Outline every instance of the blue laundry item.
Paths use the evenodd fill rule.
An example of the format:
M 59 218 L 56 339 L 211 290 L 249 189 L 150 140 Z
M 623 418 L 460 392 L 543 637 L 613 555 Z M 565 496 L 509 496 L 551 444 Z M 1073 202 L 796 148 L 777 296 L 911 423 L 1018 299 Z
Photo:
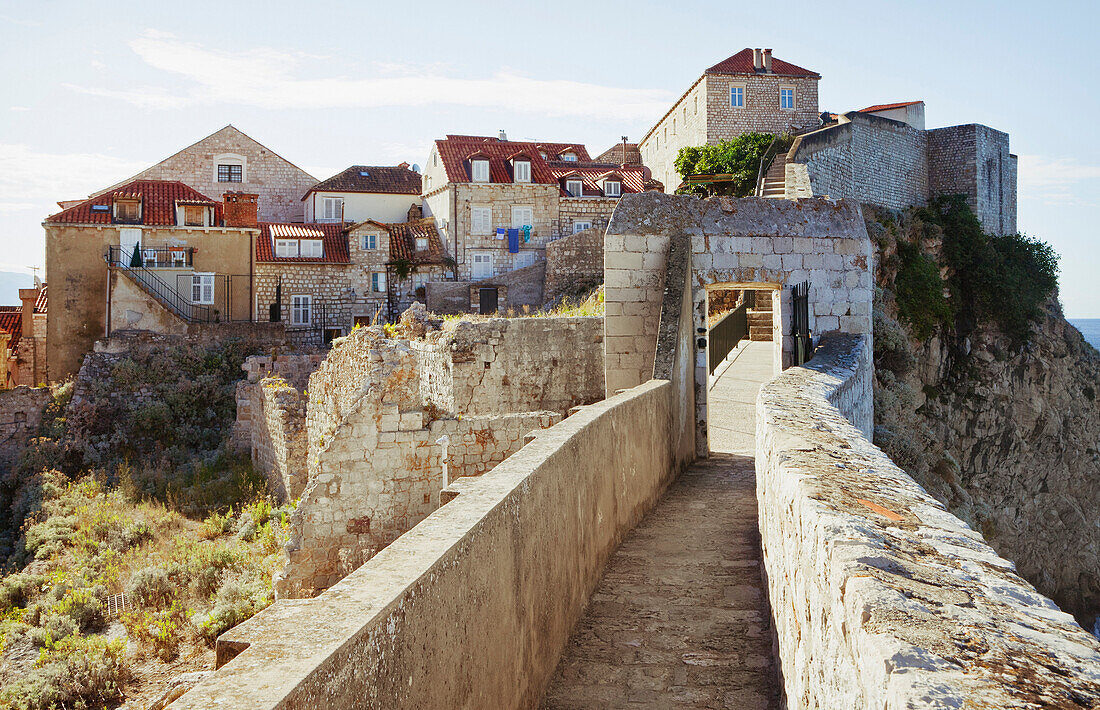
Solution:
M 525 243 L 530 242 L 531 236 L 532 226 L 527 225 L 522 228 L 523 232 L 523 238 Z
M 506 231 L 505 228 L 496 228 L 496 238 L 499 240 L 504 240 Z
M 508 251 L 513 254 L 518 253 L 519 249 L 519 234 L 520 230 L 517 228 L 513 228 L 507 230 L 508 242 Z

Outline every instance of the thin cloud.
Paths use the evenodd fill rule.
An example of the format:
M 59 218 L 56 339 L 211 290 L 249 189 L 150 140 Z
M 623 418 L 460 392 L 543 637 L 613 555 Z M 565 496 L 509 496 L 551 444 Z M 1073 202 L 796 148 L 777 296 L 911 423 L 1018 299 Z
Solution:
M 487 78 L 470 79 L 447 76 L 442 68 L 390 63 L 372 66 L 373 75 L 360 78 L 337 76 L 322 78 L 301 78 L 300 66 L 314 58 L 308 55 L 266 48 L 232 52 L 216 50 L 157 31 L 148 31 L 128 44 L 148 66 L 185 78 L 191 87 L 176 94 L 154 86 L 123 90 L 99 87 L 65 86 L 81 93 L 118 99 L 148 109 L 174 109 L 192 105 L 215 104 L 244 105 L 271 109 L 415 107 L 446 104 L 511 110 L 557 116 L 581 116 L 622 121 L 659 117 L 673 97 L 668 91 L 604 86 L 582 82 L 531 78 L 504 68 Z
M 48 153 L 36 151 L 25 145 L 0 143 L 0 195 L 4 196 L 0 204 L 0 211 L 7 212 L 38 210 L 43 218 L 58 211 L 57 200 L 84 198 L 96 190 L 119 181 L 146 168 L 147 164 L 94 153 Z
M 1100 166 L 1083 164 L 1073 158 L 1051 158 L 1035 155 L 1020 155 L 1018 169 L 1018 192 L 1022 198 L 1041 200 L 1044 204 L 1059 205 L 1081 205 L 1092 204 L 1090 200 L 1083 199 L 1083 195 L 1094 195 L 1094 186 L 1086 188 L 1081 184 L 1100 179 Z

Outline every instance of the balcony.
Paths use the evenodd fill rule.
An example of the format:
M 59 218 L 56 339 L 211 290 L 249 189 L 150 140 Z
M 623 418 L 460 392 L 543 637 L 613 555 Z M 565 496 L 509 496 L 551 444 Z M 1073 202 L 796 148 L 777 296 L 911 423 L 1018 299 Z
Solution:
M 138 257 L 141 264 L 135 264 L 134 259 L 133 247 L 109 246 L 106 258 L 109 263 L 128 267 L 136 265 L 152 269 L 188 269 L 193 267 L 193 260 L 194 248 L 190 247 L 167 246 L 155 247 L 138 247 Z

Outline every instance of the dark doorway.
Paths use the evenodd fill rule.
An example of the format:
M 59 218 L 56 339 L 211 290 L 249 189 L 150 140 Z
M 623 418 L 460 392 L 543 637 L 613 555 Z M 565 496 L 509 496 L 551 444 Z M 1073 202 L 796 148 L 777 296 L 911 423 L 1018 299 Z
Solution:
M 498 309 L 498 289 L 494 287 L 490 288 L 479 288 L 479 313 L 483 315 L 487 315 L 496 313 Z

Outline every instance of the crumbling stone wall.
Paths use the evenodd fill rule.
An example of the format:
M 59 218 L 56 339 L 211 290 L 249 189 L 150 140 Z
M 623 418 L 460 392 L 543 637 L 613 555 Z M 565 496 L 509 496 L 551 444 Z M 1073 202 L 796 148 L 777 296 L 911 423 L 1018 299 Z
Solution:
M 576 297 L 598 286 L 603 283 L 603 275 L 604 228 L 593 228 L 550 242 L 546 248 L 546 279 L 544 293 L 544 302 L 554 302 L 563 297 L 572 296 Z
M 338 342 L 310 380 L 306 420 L 308 482 L 294 517 L 284 570 L 276 578 L 279 597 L 307 596 L 331 586 L 440 506 L 439 492 L 453 477 L 481 475 L 522 447 L 528 433 L 557 424 L 572 407 L 602 399 L 602 329 L 599 318 L 551 319 L 530 318 L 459 323 L 416 340 L 388 339 L 380 327 L 361 328 Z
M 38 428 L 41 423 L 44 407 L 51 397 L 49 388 L 34 388 L 26 386 L 19 386 L 11 389 L 0 390 L 0 468 L 5 468 L 11 465 L 18 457 Z
M 823 340 L 810 364 L 787 371 L 762 387 L 757 403 L 757 473 L 762 546 L 787 704 L 789 708 L 833 708 L 994 707 L 999 708 L 1092 707 L 1100 702 L 1100 643 L 1016 574 L 1013 563 L 997 556 L 982 537 L 952 515 L 866 438 L 871 379 L 866 338 L 839 334 Z

